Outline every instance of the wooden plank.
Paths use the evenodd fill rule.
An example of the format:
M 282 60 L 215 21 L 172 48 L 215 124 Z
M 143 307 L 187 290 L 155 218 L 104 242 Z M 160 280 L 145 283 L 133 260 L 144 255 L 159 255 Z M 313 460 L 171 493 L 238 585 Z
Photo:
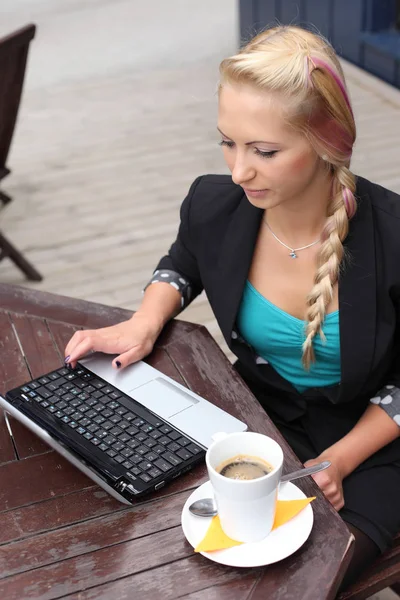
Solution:
M 257 568 L 253 569 L 235 569 L 214 563 L 201 556 L 194 556 L 131 576 L 126 577 L 101 586 L 83 590 L 78 594 L 65 596 L 62 600 L 110 600 L 114 598 L 121 600 L 131 600 L 140 596 L 146 600 L 173 600 L 192 593 L 199 592 L 199 599 L 208 600 L 210 590 L 215 587 L 218 591 L 222 585 L 227 588 L 232 584 L 232 594 L 225 596 L 231 600 L 244 600 L 248 595 L 235 594 L 235 582 L 246 581 L 251 589 L 253 580 L 260 576 L 261 570 Z M 209 597 L 221 598 L 218 595 L 214 596 Z
M 67 494 L 88 487 L 92 487 L 92 482 L 85 476 L 57 453 L 52 452 L 45 454 L 33 456 L 21 461 L 10 462 L 0 467 L 0 509 L 4 510 L 18 508 L 22 506 L 49 499 L 62 494 Z
M 60 527 L 65 527 L 104 515 L 126 509 L 126 506 L 115 499 L 97 485 L 54 497 L 50 494 L 51 498 L 18 508 L 0 511 L 0 518 L 2 525 L 0 532 L 0 544 L 15 541 L 56 529 Z M 184 493 L 187 497 L 192 489 L 205 482 L 207 478 L 204 466 L 197 468 L 174 481 L 163 489 L 145 498 L 141 502 L 150 502 L 179 493 Z
M 0 597 L 9 600 L 30 600 L 50 600 L 88 588 L 154 568 L 192 555 L 193 549 L 186 541 L 180 527 L 175 528 L 149 535 L 130 541 L 117 544 L 47 566 L 41 567 L 0 580 Z M 158 578 L 159 593 L 163 592 L 163 581 Z M 137 526 L 133 519 L 131 527 Z
M 182 493 L 155 501 L 144 502 L 133 507 L 97 517 L 76 525 L 60 528 L 54 531 L 31 537 L 0 547 L 0 569 L 1 577 L 8 577 L 34 569 L 94 552 L 98 549 L 113 546 L 176 527 L 180 524 L 182 507 L 187 497 L 187 493 Z
M 232 600 L 233 598 L 237 598 L 241 600 L 251 599 L 251 595 L 254 585 L 260 577 L 260 573 L 258 569 L 256 569 L 241 575 L 241 576 L 236 579 L 230 580 L 223 584 L 211 586 L 188 594 L 180 596 L 180 600 Z
M 0 545 L 59 528 L 68 526 L 79 522 L 123 509 L 125 506 L 96 485 L 89 488 L 40 502 L 19 508 L 6 511 L 0 513 L 1 526 L 0 531 Z
M 1 357 L 0 364 L 0 394 L 4 395 L 6 391 L 22 383 L 29 378 L 29 374 L 12 327 L 11 321 L 6 311 L 0 310 L 0 353 Z M 16 457 L 11 439 L 8 432 L 4 418 L 4 413 L 0 409 L 0 465 L 9 461 L 15 460 Z
M 71 338 L 75 331 L 79 329 L 78 327 L 64 323 L 47 319 L 46 322 L 49 331 L 58 350 L 60 357 L 61 361 L 64 359 L 65 355 L 64 351 L 67 344 Z
M 60 368 L 62 364 L 60 355 L 44 320 L 40 318 L 25 315 L 21 315 L 10 313 L 15 331 L 30 371 L 31 376 L 26 380 L 34 379 L 56 368 Z M 42 454 L 51 451 L 50 447 L 34 434 L 16 420 L 12 420 L 12 429 L 16 445 L 19 458 L 21 459 L 38 454 Z

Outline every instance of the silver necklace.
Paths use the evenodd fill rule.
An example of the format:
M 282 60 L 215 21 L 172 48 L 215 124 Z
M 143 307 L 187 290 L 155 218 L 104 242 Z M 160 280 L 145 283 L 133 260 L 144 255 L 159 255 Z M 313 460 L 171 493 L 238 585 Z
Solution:
M 290 252 L 289 256 L 293 259 L 297 258 L 297 252 L 311 247 L 315 245 L 320 242 L 320 238 L 313 242 L 309 244 L 302 247 L 297 248 L 293 248 L 289 246 L 279 239 L 276 235 L 272 230 L 269 225 L 265 219 L 263 219 L 264 222 L 267 227 L 275 239 L 283 246 L 289 250 L 290 250 Z

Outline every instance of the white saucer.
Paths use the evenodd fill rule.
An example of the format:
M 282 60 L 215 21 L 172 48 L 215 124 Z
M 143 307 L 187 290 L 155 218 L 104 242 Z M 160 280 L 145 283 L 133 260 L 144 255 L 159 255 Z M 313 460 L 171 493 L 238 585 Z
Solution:
M 202 555 L 218 563 L 235 567 L 253 567 L 262 566 L 274 563 L 288 557 L 302 546 L 309 536 L 313 523 L 313 511 L 310 503 L 301 512 L 286 523 L 273 531 L 261 542 L 247 543 L 230 548 L 211 552 L 201 552 Z M 203 539 L 211 522 L 211 518 L 193 516 L 188 509 L 189 505 L 196 500 L 207 497 L 213 497 L 212 484 L 208 481 L 195 490 L 187 500 L 182 510 L 181 521 L 184 534 L 189 543 L 194 547 Z M 288 482 L 281 486 L 278 497 L 283 500 L 302 499 L 306 497 L 302 491 L 293 484 Z

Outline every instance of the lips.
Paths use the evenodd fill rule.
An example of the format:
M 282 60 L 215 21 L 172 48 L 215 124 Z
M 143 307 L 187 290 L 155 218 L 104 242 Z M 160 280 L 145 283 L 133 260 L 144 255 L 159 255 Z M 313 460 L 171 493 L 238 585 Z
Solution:
M 265 196 L 269 191 L 268 189 L 256 190 L 252 190 L 244 188 L 243 189 L 245 193 L 248 197 L 256 198 L 260 198 Z

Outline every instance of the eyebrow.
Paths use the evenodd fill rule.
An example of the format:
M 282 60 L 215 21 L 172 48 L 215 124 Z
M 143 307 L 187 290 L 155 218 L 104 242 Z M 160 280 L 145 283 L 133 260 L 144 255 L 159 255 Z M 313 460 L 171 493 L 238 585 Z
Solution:
M 265 144 L 276 145 L 280 145 L 276 142 L 258 140 L 254 140 L 256 141 L 253 141 L 245 143 L 246 146 L 259 143 Z M 225 137 L 229 139 L 231 139 L 230 137 L 225 134 L 217 127 L 217 130 Z

